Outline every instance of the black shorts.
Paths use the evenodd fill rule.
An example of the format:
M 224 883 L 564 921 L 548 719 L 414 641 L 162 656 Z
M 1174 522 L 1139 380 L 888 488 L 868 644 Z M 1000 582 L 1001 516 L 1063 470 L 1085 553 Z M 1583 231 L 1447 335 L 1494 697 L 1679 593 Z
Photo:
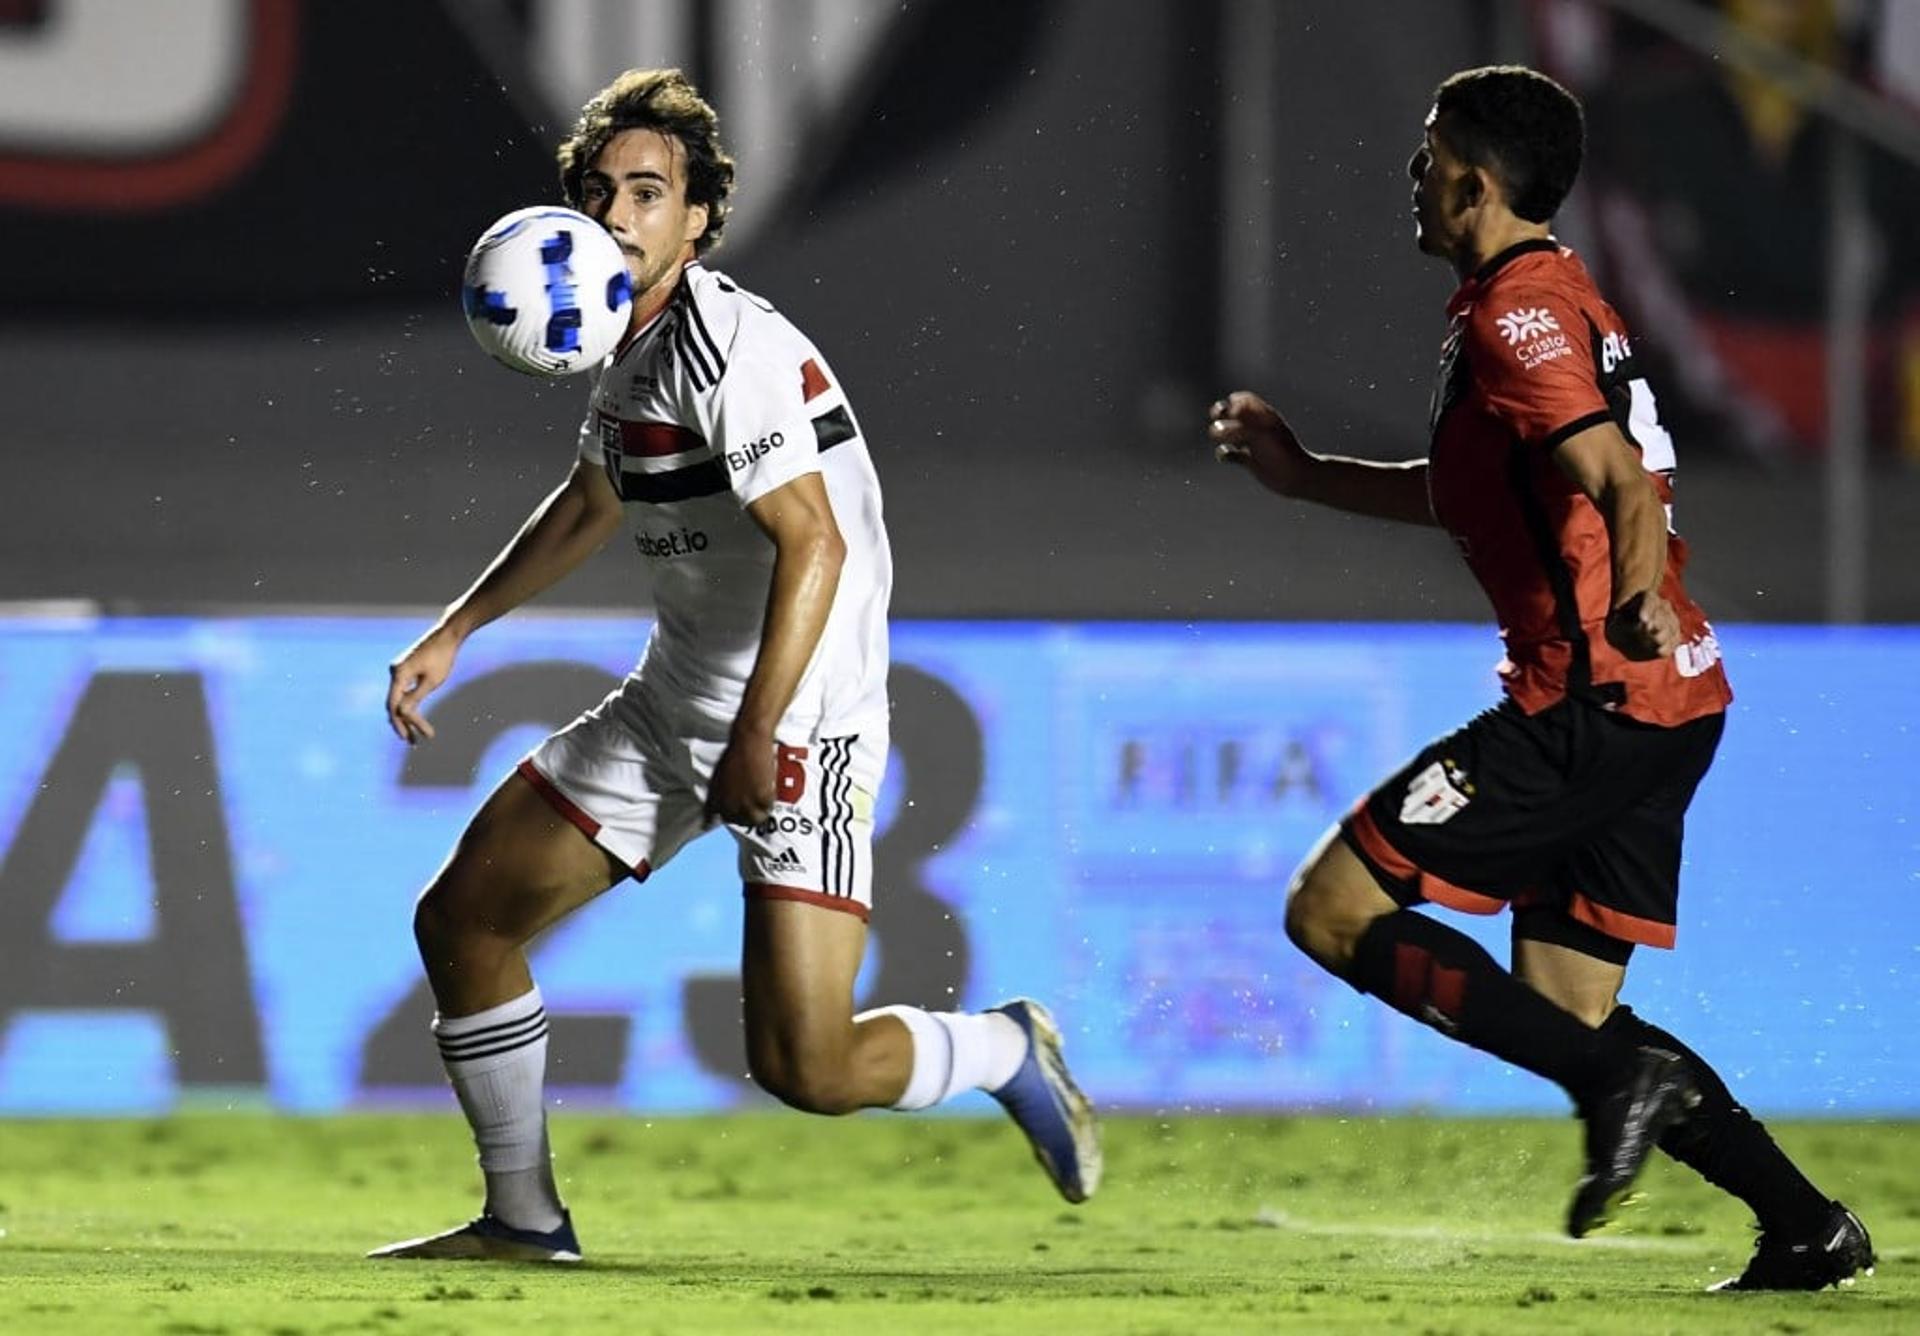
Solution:
M 1504 905 L 1548 904 L 1617 940 L 1670 948 L 1674 942 L 1684 814 L 1714 755 L 1725 723 L 1718 712 L 1671 728 L 1645 724 L 1570 698 L 1530 717 L 1508 700 L 1431 744 L 1366 797 L 1342 823 L 1341 834 L 1387 891 L 1404 906 L 1426 900 L 1471 912 L 1494 913 Z

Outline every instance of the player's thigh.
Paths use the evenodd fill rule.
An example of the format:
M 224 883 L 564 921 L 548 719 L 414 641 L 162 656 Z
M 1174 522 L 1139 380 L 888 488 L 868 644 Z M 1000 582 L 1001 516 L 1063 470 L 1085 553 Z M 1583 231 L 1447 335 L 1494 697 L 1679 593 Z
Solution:
M 751 828 L 731 828 L 739 846 L 739 867 L 747 905 L 743 959 L 750 1055 L 771 1064 L 796 1060 L 837 1063 L 851 1039 L 854 980 L 862 958 L 872 897 L 873 814 L 888 747 L 884 729 L 782 745 L 776 801 L 767 821 Z
M 463 929 L 479 928 L 522 942 L 628 876 L 643 880 L 700 831 L 701 800 L 685 759 L 686 744 L 672 736 L 645 696 L 627 684 L 533 749 L 476 816 L 448 865 L 424 899 L 422 907 Z
M 421 898 L 417 920 L 423 932 L 474 931 L 524 941 L 621 880 L 629 871 L 564 815 L 518 771 L 504 780 L 470 821 L 450 857 Z
M 845 1063 L 853 1039 L 854 989 L 866 945 L 867 926 L 861 917 L 804 901 L 748 897 L 745 904 L 742 961 L 744 1013 L 750 1067 L 767 1085 L 789 1084 L 810 1072 L 832 1071 Z

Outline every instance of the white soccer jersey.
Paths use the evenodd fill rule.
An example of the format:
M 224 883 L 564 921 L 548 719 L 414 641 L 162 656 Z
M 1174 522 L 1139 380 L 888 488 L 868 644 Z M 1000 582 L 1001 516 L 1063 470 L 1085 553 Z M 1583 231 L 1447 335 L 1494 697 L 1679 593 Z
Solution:
M 613 354 L 599 375 L 580 441 L 581 457 L 604 468 L 625 503 L 637 547 L 653 570 L 657 622 L 636 673 L 648 684 L 723 722 L 735 717 L 759 649 L 776 550 L 745 509 L 746 504 L 807 473 L 820 472 L 847 549 L 829 621 L 782 725 L 787 731 L 852 732 L 885 720 L 891 559 L 877 479 L 867 447 L 838 380 L 812 342 L 767 303 L 696 260 L 663 312 Z

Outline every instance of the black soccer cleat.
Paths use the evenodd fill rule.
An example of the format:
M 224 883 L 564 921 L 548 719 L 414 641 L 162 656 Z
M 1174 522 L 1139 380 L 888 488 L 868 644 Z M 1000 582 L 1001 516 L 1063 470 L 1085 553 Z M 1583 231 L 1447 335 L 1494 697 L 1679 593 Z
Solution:
M 1572 1238 L 1581 1238 L 1609 1220 L 1614 1209 L 1627 1194 L 1645 1162 L 1666 1129 L 1684 1119 L 1701 1097 L 1684 1060 L 1670 1050 L 1641 1046 L 1634 1067 L 1623 1084 L 1582 1112 L 1586 1134 L 1586 1172 L 1579 1182 L 1569 1210 L 1567 1229 Z
M 1835 1285 L 1850 1284 L 1857 1273 L 1873 1274 L 1876 1259 L 1868 1233 L 1856 1215 L 1836 1200 L 1818 1229 L 1796 1239 L 1771 1231 L 1762 1232 L 1752 1258 L 1742 1273 L 1709 1287 L 1714 1292 L 1764 1291 L 1816 1291 Z

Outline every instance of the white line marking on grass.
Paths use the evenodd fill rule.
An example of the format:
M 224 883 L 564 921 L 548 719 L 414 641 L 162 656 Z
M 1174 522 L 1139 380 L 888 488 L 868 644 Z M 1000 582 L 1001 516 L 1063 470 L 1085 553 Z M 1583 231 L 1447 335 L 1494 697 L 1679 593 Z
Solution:
M 1738 1239 L 1714 1236 L 1680 1238 L 1601 1233 L 1577 1240 L 1552 1231 L 1508 1231 L 1441 1225 L 1400 1225 L 1354 1221 L 1310 1221 L 1271 1207 L 1261 1207 L 1252 1218 L 1257 1225 L 1296 1234 L 1329 1237 L 1360 1237 L 1443 1244 L 1516 1245 L 1543 1245 L 1682 1255 L 1726 1253 L 1730 1248 L 1742 1252 L 1751 1245 L 1751 1234 Z M 1920 1247 L 1875 1248 L 1877 1263 L 1920 1260 Z M 1856 1281 L 1852 1278 L 1842 1283 L 1852 1286 Z
M 1261 1207 L 1254 1216 L 1255 1224 L 1294 1233 L 1328 1236 L 1356 1236 L 1449 1243 L 1557 1245 L 1636 1251 L 1688 1253 L 1725 1250 L 1726 1242 L 1702 1238 L 1698 1240 L 1600 1234 L 1577 1240 L 1551 1231 L 1509 1231 L 1465 1228 L 1445 1225 L 1399 1225 L 1353 1221 L 1308 1221 L 1271 1207 Z

